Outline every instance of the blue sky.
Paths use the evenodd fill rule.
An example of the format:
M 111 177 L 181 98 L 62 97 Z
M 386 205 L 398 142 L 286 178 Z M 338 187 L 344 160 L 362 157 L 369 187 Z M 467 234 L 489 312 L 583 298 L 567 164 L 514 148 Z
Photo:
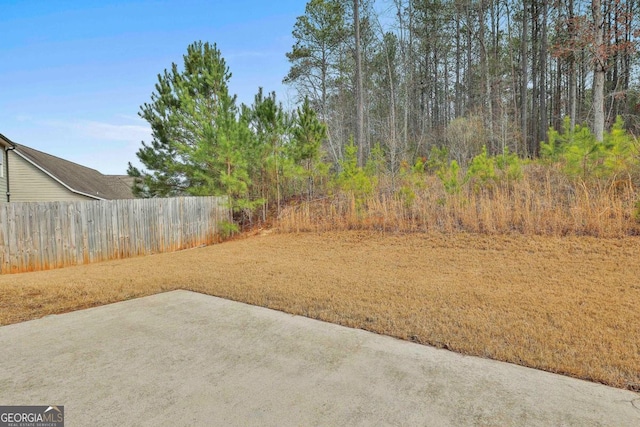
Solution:
M 138 163 L 135 154 L 142 140 L 150 141 L 149 127 L 137 115 L 140 105 L 149 101 L 158 75 L 173 62 L 180 65 L 188 44 L 198 40 L 216 43 L 232 72 L 230 91 L 238 95 L 239 102 L 250 104 L 260 85 L 267 91 L 276 91 L 278 97 L 287 107 L 294 104 L 294 92 L 280 83 L 290 67 L 285 55 L 294 43 L 291 34 L 296 17 L 303 14 L 306 0 L 215 0 L 119 1 L 0 0 L 0 132 L 11 140 L 96 169 L 106 174 L 125 174 L 128 161 Z

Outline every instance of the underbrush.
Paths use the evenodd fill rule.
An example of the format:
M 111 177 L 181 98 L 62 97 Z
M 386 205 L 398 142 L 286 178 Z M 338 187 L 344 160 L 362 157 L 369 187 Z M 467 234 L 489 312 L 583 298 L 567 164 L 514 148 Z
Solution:
M 397 232 L 453 232 L 457 231 L 492 234 L 516 233 L 525 235 L 618 237 L 640 235 L 640 145 L 635 137 L 624 130 L 624 123 L 618 117 L 610 132 L 606 132 L 602 141 L 598 141 L 586 126 L 578 125 L 572 128 L 566 119 L 561 132 L 549 129 L 549 142 L 541 143 L 541 156 L 534 160 L 520 158 L 505 147 L 502 152 L 490 154 L 485 147 L 464 165 L 452 158 L 446 147 L 432 149 L 429 155 L 418 159 L 412 164 L 404 161 L 395 173 L 386 170 L 385 153 L 377 146 L 364 167 L 356 166 L 356 150 L 352 143 L 347 148 L 340 172 L 325 187 L 322 197 L 290 204 L 278 214 L 277 224 L 281 231 L 323 231 L 361 229 Z
M 468 179 L 424 173 L 409 173 L 399 178 L 382 177 L 377 180 L 375 188 L 360 193 L 338 189 L 328 196 L 309 201 L 300 201 L 284 208 L 278 217 L 277 226 L 282 231 L 289 232 L 363 229 L 390 232 L 404 232 L 427 231 L 450 232 L 458 231 L 493 234 L 512 233 L 555 236 L 572 235 L 585 235 L 601 237 L 620 237 L 640 234 L 639 193 L 631 179 L 610 179 L 590 182 L 570 179 L 557 163 L 547 165 L 534 163 L 522 166 L 521 176 L 516 179 L 498 179 L 479 183 L 480 179 Z

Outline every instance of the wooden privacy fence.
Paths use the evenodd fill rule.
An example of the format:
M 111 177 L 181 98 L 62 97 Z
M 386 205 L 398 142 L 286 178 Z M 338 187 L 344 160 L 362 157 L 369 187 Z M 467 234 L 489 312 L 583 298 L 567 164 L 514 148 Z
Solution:
M 215 242 L 221 221 L 231 221 L 231 214 L 226 197 L 181 197 L 179 198 L 119 200 L 103 201 L 13 203 L 0 204 L 0 273 L 9 273 L 41 270 L 146 254 L 165 252 L 195 247 Z

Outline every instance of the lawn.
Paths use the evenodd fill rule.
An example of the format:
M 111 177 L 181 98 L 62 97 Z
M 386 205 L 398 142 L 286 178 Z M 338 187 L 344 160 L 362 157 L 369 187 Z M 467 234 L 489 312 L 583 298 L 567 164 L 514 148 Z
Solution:
M 471 234 L 381 234 L 365 232 L 316 233 L 256 235 L 209 247 L 48 271 L 0 276 L 0 324 L 8 324 L 175 289 L 185 289 L 232 299 L 478 356 L 501 360 L 619 387 L 640 391 L 640 238 L 609 239 L 580 237 L 535 237 Z

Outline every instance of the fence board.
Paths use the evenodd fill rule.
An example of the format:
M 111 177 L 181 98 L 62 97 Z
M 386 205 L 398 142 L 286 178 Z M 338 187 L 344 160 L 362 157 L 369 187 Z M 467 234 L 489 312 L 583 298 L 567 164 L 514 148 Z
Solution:
M 220 221 L 231 221 L 231 214 L 225 197 L 187 197 L 185 198 L 118 200 L 108 201 L 7 203 L 0 204 L 0 273 L 33 271 L 138 255 L 165 252 L 210 244 L 215 241 Z

